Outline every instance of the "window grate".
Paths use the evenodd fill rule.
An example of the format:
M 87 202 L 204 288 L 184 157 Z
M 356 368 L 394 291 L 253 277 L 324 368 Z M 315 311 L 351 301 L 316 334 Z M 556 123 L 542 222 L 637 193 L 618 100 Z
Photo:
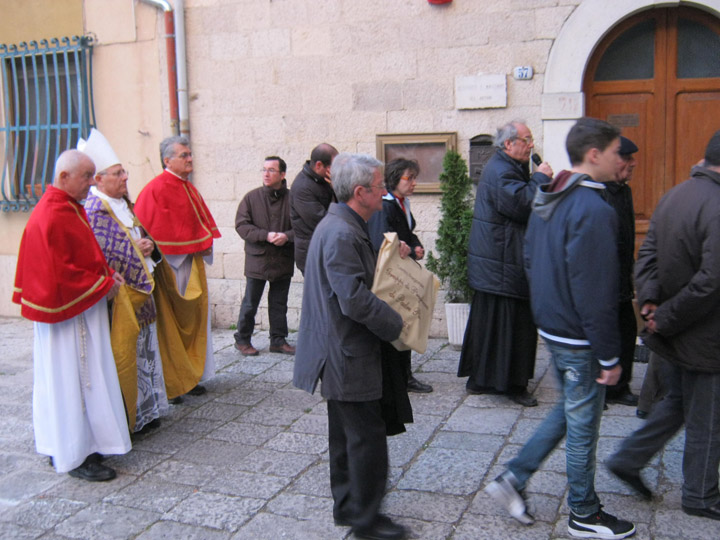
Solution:
M 92 37 L 77 36 L 9 45 L 0 44 L 0 70 L 2 74 L 0 144 L 5 147 L 2 156 L 2 174 L 0 206 L 3 211 L 29 211 L 37 202 L 48 184 L 52 183 L 53 167 L 59 154 L 75 145 L 79 137 L 87 135 L 94 124 L 94 115 L 91 84 L 92 66 Z

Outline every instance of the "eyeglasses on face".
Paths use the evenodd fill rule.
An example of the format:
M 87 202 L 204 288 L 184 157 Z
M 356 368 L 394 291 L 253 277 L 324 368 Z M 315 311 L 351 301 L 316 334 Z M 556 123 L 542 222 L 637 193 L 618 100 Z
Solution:
M 261 172 L 263 173 L 267 173 L 274 174 L 280 172 L 278 169 L 272 168 L 262 168 Z

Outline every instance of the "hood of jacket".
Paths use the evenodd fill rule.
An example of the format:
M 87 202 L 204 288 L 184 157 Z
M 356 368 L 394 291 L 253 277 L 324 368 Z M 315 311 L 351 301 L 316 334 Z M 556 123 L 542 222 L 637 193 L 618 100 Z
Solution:
M 578 186 L 583 186 L 599 190 L 605 189 L 605 185 L 594 181 L 589 175 L 563 170 L 557 174 L 551 183 L 539 186 L 533 201 L 533 210 L 539 217 L 545 221 L 549 220 L 560 201 Z

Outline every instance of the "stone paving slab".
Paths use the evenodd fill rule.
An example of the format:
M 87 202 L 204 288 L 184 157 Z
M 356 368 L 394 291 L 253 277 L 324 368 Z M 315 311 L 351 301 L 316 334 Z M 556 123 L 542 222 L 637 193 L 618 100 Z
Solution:
M 96 485 L 53 472 L 45 457 L 35 454 L 32 426 L 32 325 L 25 320 L 0 318 L 0 338 L 6 348 L 0 363 L 0 539 L 68 540 L 72 538 L 183 539 L 195 540 L 264 539 L 329 540 L 351 538 L 349 528 L 333 526 L 327 447 L 327 408 L 318 391 L 313 397 L 291 386 L 293 357 L 267 353 L 268 332 L 257 332 L 252 341 L 264 350 L 259 357 L 245 358 L 234 349 L 232 330 L 213 331 L 218 374 L 206 383 L 208 394 L 185 397 L 184 404 L 171 406 L 160 427 L 144 435 L 133 436 L 133 449 L 128 455 L 109 457 L 106 462 L 118 470 L 118 479 Z M 525 409 L 503 396 L 466 394 L 463 380 L 456 377 L 459 354 L 442 340 L 430 339 L 426 354 L 413 356 L 412 366 L 421 380 L 435 386 L 432 394 L 411 394 L 415 421 L 403 434 L 389 438 L 389 488 L 382 510 L 412 530 L 416 539 L 549 539 L 568 538 L 564 442 L 553 452 L 527 486 L 538 523 L 525 528 L 502 511 L 481 489 L 501 471 L 552 407 L 559 394 L 544 346 L 539 345 L 535 379 L 530 384 L 541 406 Z M 629 432 L 641 425 L 632 408 L 612 404 L 604 415 L 598 447 L 596 485 L 606 510 L 637 522 L 637 538 L 659 540 L 705 540 L 720 538 L 720 523 L 686 515 L 679 509 L 684 435 L 681 431 L 641 474 L 657 495 L 654 501 L 646 503 L 604 469 L 604 462 Z M 635 364 L 632 388 L 637 392 L 646 366 Z

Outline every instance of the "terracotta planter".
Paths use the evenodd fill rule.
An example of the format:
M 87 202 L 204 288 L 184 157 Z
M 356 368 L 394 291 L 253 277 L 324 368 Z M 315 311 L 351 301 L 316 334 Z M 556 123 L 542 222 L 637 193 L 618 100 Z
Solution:
M 445 303 L 446 318 L 448 333 L 448 340 L 451 346 L 456 350 L 460 350 L 462 346 L 466 327 L 470 311 L 470 304 L 454 303 Z

